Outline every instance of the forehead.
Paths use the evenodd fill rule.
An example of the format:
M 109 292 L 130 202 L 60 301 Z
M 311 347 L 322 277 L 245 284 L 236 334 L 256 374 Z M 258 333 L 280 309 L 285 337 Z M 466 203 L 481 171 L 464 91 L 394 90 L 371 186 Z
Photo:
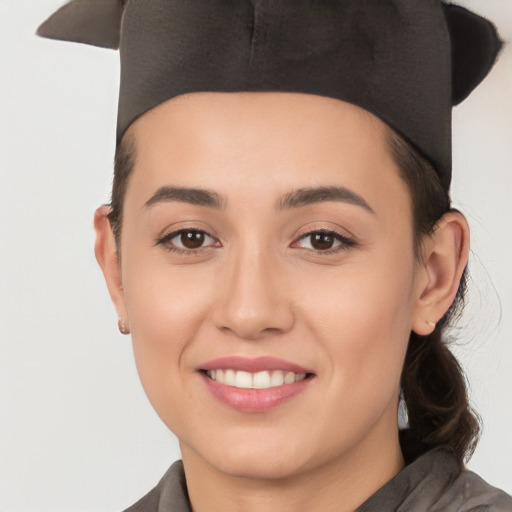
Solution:
M 212 189 L 227 197 L 236 191 L 238 196 L 258 193 L 269 198 L 296 188 L 324 185 L 342 185 L 379 202 L 384 191 L 388 195 L 398 192 L 403 195 L 405 188 L 387 146 L 386 137 L 389 129 L 380 119 L 359 107 L 336 99 L 308 94 L 269 92 L 211 93 L 207 92 L 182 95 L 164 103 L 140 117 L 130 129 L 130 135 L 134 140 L 136 159 L 133 181 L 138 195 L 144 194 L 148 197 L 161 185 L 196 186 Z
M 230 129 L 238 134 L 237 139 L 248 133 L 253 138 L 259 131 L 259 136 L 266 136 L 268 143 L 275 134 L 280 136 L 274 141 L 279 144 L 286 143 L 287 139 L 303 136 L 312 137 L 316 134 L 324 137 L 330 132 L 333 138 L 339 137 L 363 140 L 370 137 L 374 139 L 382 137 L 387 129 L 386 124 L 373 114 L 353 104 L 325 96 L 287 92 L 200 92 L 182 95 L 162 103 L 141 116 L 130 130 L 138 138 L 155 137 L 157 131 L 164 139 L 166 132 L 180 133 L 184 136 L 199 135 L 202 130 L 215 127 L 217 132 Z M 319 125 L 323 125 L 323 129 L 319 131 Z

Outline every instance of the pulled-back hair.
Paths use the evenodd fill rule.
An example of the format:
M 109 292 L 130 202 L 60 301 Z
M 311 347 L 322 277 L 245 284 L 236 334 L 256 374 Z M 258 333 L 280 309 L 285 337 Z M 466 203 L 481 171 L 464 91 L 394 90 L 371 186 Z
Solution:
M 444 333 L 463 303 L 466 279 L 464 272 L 455 301 L 430 335 L 421 336 L 411 332 L 401 378 L 402 393 L 407 409 L 410 434 L 425 449 L 442 446 L 453 451 L 460 463 L 471 456 L 477 443 L 480 429 L 479 417 L 470 406 L 464 373 L 457 360 L 448 348 Z M 389 150 L 400 170 L 401 176 L 409 189 L 411 199 L 415 258 L 421 259 L 422 240 L 433 233 L 435 225 L 444 214 L 453 210 L 448 192 L 444 189 L 432 165 L 398 134 L 388 129 L 387 140 Z M 123 138 L 116 151 L 111 207 L 108 217 L 119 249 L 122 226 L 124 199 L 129 179 L 134 167 L 136 155 L 133 141 L 128 133 Z
M 437 324 L 431 335 L 423 336 L 411 332 L 401 378 L 402 393 L 407 409 L 408 421 L 412 435 L 427 447 L 444 446 L 452 450 L 460 462 L 471 457 L 478 441 L 480 430 L 480 418 L 470 405 L 465 376 L 462 368 L 449 348 L 445 333 L 447 329 L 460 313 L 464 303 L 467 275 L 467 269 L 465 269 L 453 304 Z M 413 218 L 414 246 L 416 257 L 421 259 L 422 239 L 432 234 L 438 220 L 446 213 L 457 211 L 452 208 L 449 194 L 443 187 L 432 165 L 408 143 L 394 132 L 389 130 L 387 140 L 392 156 L 399 167 L 402 178 L 409 187 Z
M 121 232 L 122 226 L 124 201 L 129 180 L 135 165 L 135 151 L 133 139 L 129 131 L 121 140 L 116 149 L 114 164 L 114 173 L 110 207 L 110 211 L 108 217 L 115 239 L 117 248 L 119 254 Z

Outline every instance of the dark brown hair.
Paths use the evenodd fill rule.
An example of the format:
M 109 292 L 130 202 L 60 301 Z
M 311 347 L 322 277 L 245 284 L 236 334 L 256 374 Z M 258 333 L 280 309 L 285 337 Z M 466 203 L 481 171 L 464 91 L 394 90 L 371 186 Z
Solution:
M 129 180 L 135 165 L 135 151 L 133 139 L 129 131 L 122 139 L 116 149 L 114 165 L 114 171 L 110 210 L 108 217 L 116 242 L 119 255 L 120 240 L 122 225 L 124 200 Z
M 424 445 L 423 449 L 439 446 L 445 446 L 453 451 L 460 462 L 471 457 L 477 444 L 480 432 L 480 418 L 470 405 L 465 375 L 462 368 L 448 347 L 448 341 L 445 334 L 447 327 L 460 315 L 464 302 L 468 270 L 464 270 L 455 300 L 429 336 L 422 336 L 411 332 L 401 379 L 402 393 L 407 409 L 408 421 L 412 434 Z M 389 130 L 387 140 L 392 155 L 400 170 L 401 175 L 410 190 L 413 222 L 414 246 L 417 259 L 421 258 L 422 239 L 432 234 L 437 222 L 445 213 L 458 211 L 452 208 L 449 194 L 442 186 L 439 178 L 432 165 L 408 143 L 394 132 Z
M 452 306 L 428 336 L 420 336 L 411 331 L 401 379 L 402 393 L 407 409 L 410 432 L 421 447 L 418 452 L 442 445 L 455 453 L 460 463 L 471 456 L 478 439 L 480 428 L 479 418 L 470 406 L 465 377 L 461 367 L 449 349 L 443 333 L 464 302 L 465 274 L 461 281 L 457 296 Z M 448 192 L 443 188 L 437 174 L 431 164 L 400 136 L 389 129 L 387 139 L 390 151 L 400 170 L 401 176 L 410 189 L 415 253 L 417 260 L 421 258 L 422 239 L 432 234 L 438 220 L 446 213 L 453 210 Z M 115 159 L 111 210 L 108 217 L 119 249 L 122 224 L 123 202 L 129 179 L 135 165 L 136 156 L 133 141 L 127 133 L 118 147 Z

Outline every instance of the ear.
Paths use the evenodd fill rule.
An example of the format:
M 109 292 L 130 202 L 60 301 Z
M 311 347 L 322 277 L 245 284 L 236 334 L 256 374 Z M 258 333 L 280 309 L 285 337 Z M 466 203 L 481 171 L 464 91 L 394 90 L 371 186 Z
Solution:
M 469 227 L 464 216 L 457 212 L 451 212 L 444 215 L 435 226 L 433 234 L 425 240 L 422 260 L 417 275 L 416 304 L 414 309 L 411 329 L 419 335 L 429 335 L 434 329 L 436 324 L 450 308 L 456 296 L 461 278 L 468 261 L 469 243 Z
M 122 283 L 121 266 L 116 247 L 115 239 L 109 222 L 108 215 L 110 211 L 110 207 L 106 206 L 101 206 L 96 211 L 94 217 L 94 225 L 96 234 L 95 251 L 95 255 L 98 263 L 102 271 L 113 303 L 118 314 L 121 330 L 121 324 L 125 329 L 128 321 Z

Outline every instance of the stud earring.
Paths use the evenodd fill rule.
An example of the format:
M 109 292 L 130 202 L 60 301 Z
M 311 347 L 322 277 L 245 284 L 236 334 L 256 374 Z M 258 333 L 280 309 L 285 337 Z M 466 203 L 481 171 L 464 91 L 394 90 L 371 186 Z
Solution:
M 120 316 L 118 319 L 118 327 L 121 334 L 126 335 L 130 334 L 130 331 L 126 324 L 122 319 Z
M 427 324 L 430 326 L 434 328 L 436 327 L 436 323 L 431 321 L 427 321 Z

